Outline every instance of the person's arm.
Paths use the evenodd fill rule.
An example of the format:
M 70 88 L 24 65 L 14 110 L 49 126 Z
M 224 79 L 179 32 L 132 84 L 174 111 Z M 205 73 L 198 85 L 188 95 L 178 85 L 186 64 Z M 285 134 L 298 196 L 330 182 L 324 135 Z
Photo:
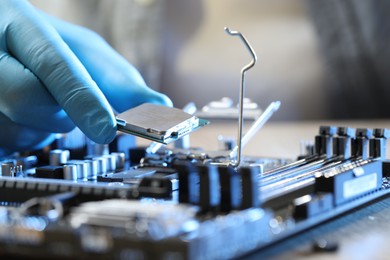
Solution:
M 53 133 L 68 132 L 76 125 L 92 140 L 98 143 L 109 143 L 116 135 L 116 121 L 110 105 L 104 94 L 108 96 L 112 106 L 119 111 L 137 105 L 132 100 L 166 103 L 171 104 L 169 99 L 164 96 L 151 91 L 145 86 L 132 92 L 132 82 L 128 85 L 121 88 L 112 86 L 107 80 L 101 63 L 90 62 L 91 53 L 84 55 L 84 47 L 98 45 L 107 47 L 98 47 L 96 56 L 105 57 L 107 66 L 112 66 L 118 62 L 124 64 L 119 58 L 110 59 L 111 55 L 103 53 L 108 50 L 113 51 L 107 44 L 103 45 L 99 41 L 83 38 L 85 45 L 79 48 L 76 42 L 66 44 L 55 28 L 47 21 L 45 17 L 26 1 L 22 0 L 1 0 L 0 5 L 0 147 L 0 156 L 15 151 L 38 148 L 53 140 Z M 121 77 L 122 64 L 109 72 L 118 74 L 109 78 L 116 79 Z M 142 78 L 138 74 L 130 73 L 139 77 L 135 82 L 143 82 Z M 96 83 L 100 81 L 103 92 Z M 126 82 L 129 77 L 122 76 Z M 64 39 L 70 39 L 64 34 Z M 95 75 L 93 80 L 90 73 Z M 94 70 L 94 66 L 100 69 Z M 95 77 L 101 73 L 100 77 Z

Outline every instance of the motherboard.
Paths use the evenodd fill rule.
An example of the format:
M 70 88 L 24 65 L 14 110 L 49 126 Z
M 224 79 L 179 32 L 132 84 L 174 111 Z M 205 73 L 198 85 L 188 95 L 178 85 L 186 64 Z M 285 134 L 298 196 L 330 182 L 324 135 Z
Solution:
M 65 135 L 49 146 L 41 150 L 16 154 L 1 161 L 0 194 L 0 255 L 37 258 L 132 259 L 229 259 L 242 257 L 270 246 L 343 214 L 367 204 L 389 193 L 389 165 L 386 159 L 386 141 L 389 136 L 388 129 L 377 129 L 321 126 L 311 145 L 307 146 L 307 153 L 294 160 L 243 156 L 238 167 L 228 163 L 230 157 L 225 151 L 206 151 L 201 149 L 164 147 L 152 152 L 146 147 L 135 146 L 132 136 L 119 134 L 110 145 L 101 145 L 87 141 L 82 146 L 71 147 Z
M 197 259 L 237 259 L 259 253 L 309 232 L 314 228 L 366 206 L 390 193 L 390 170 L 386 155 L 386 142 L 390 135 L 386 128 L 353 128 L 342 126 L 320 126 L 318 133 L 304 148 L 305 153 L 294 159 L 243 155 L 242 149 L 251 139 L 281 105 L 279 101 L 272 102 L 263 112 L 250 102 L 245 102 L 245 73 L 256 64 L 257 57 L 252 47 L 240 32 L 224 28 L 228 35 L 239 37 L 253 59 L 242 68 L 238 106 L 231 106 L 229 99 L 214 103 L 202 110 L 203 116 L 238 119 L 237 139 L 221 138 L 222 149 L 207 151 L 195 142 L 192 146 L 185 142 L 186 135 L 208 124 L 208 120 L 198 118 L 190 105 L 182 110 L 149 104 L 145 104 L 117 115 L 117 129 L 128 134 L 118 133 L 114 141 L 106 145 L 93 143 L 80 132 L 73 132 L 59 136 L 52 144 L 38 151 L 24 151 L 0 160 L 0 257 L 48 259 L 158 259 L 166 260 Z M 318 241 L 313 248 L 318 251 L 335 250 L 338 246 L 326 241 Z M 149 146 L 143 147 L 135 144 L 133 135 L 153 141 Z M 244 118 L 256 119 L 244 135 Z

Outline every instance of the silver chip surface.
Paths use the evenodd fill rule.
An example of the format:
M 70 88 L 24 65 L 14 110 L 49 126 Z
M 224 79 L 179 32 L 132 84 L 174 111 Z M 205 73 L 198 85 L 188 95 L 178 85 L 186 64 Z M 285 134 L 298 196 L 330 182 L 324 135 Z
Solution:
M 123 112 L 116 117 L 118 125 L 118 130 L 127 133 L 131 134 L 154 141 L 167 144 L 181 138 L 183 136 L 209 123 L 207 120 L 204 120 L 190 114 L 186 113 L 179 109 L 148 103 L 146 103 Z

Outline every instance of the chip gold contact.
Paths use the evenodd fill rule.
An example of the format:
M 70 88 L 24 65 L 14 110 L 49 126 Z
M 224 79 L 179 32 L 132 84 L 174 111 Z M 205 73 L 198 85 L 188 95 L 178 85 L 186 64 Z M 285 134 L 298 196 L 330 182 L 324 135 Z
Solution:
M 148 103 L 146 103 L 123 112 L 116 117 L 119 131 L 134 135 L 157 142 L 165 144 L 168 144 L 179 139 L 185 135 L 190 133 L 208 124 L 208 121 L 184 112 L 180 109 Z

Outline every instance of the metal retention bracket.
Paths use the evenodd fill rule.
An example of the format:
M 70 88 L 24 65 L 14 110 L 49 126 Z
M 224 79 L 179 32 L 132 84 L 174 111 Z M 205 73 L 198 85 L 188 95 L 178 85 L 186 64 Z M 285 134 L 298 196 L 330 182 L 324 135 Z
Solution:
M 256 64 L 257 58 L 256 54 L 252 47 L 244 36 L 240 32 L 231 30 L 227 27 L 223 28 L 229 35 L 234 36 L 239 36 L 241 40 L 245 45 L 252 57 L 252 61 L 241 69 L 241 79 L 240 83 L 239 102 L 239 121 L 237 139 L 237 152 L 235 156 L 230 160 L 230 165 L 234 167 L 238 167 L 241 161 L 242 145 L 243 118 L 244 103 L 245 85 L 245 72 L 250 69 Z
M 241 150 L 249 141 L 261 128 L 266 122 L 270 119 L 274 112 L 278 110 L 282 102 L 278 101 L 273 101 L 260 116 L 253 124 L 249 129 L 246 134 L 242 137 L 241 142 Z M 230 158 L 235 158 L 236 155 L 239 148 L 237 144 L 232 150 L 230 154 Z

